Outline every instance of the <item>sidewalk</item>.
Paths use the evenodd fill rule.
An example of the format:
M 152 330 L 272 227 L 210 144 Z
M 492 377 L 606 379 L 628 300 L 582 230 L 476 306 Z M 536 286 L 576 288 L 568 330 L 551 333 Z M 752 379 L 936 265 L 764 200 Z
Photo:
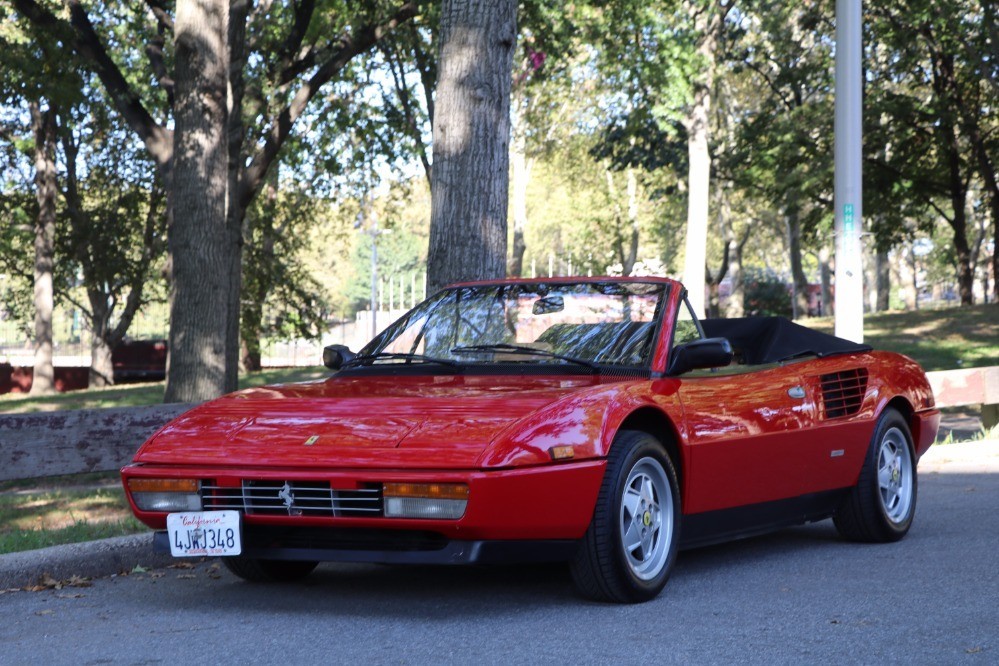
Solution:
M 934 473 L 959 473 L 968 474 L 999 473 L 999 439 L 991 439 L 951 444 L 933 445 L 919 462 L 918 469 L 919 474 Z

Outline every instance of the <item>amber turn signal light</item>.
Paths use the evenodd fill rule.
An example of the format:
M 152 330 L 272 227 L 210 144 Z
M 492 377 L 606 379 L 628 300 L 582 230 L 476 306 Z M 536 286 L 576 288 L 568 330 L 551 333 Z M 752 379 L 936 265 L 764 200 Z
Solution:
M 572 446 L 566 445 L 562 446 L 554 446 L 549 449 L 549 454 L 553 460 L 559 460 L 570 459 L 574 457 L 574 451 Z
M 464 484 L 428 483 L 384 483 L 383 496 L 388 497 L 402 497 L 432 499 L 468 500 L 469 488 Z
M 194 479 L 170 479 L 148 478 L 130 478 L 128 481 L 128 487 L 131 492 L 180 492 L 197 493 L 199 489 L 198 481 Z

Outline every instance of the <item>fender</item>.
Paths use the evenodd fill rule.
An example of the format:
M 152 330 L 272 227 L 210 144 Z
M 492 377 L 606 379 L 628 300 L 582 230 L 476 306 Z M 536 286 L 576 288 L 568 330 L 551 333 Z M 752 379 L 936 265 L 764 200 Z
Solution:
M 575 461 L 605 458 L 618 431 L 627 419 L 640 410 L 655 410 L 664 422 L 682 423 L 682 411 L 676 391 L 679 382 L 643 379 L 605 384 L 571 394 L 513 423 L 496 437 L 479 459 L 480 468 L 499 468 L 541 465 L 553 463 L 549 450 L 555 446 L 572 446 Z

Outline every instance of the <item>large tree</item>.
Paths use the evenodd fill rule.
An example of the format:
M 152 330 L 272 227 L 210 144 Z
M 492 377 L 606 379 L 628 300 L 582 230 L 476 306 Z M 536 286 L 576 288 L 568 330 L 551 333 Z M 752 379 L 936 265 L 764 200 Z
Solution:
M 974 191 L 979 188 L 994 229 L 999 229 L 999 187 L 997 183 L 996 147 L 999 142 L 999 126 L 992 111 L 999 101 L 991 64 L 979 55 L 990 40 L 988 23 L 991 16 L 989 3 L 978 0 L 947 0 L 941 3 L 922 0 L 911 2 L 884 2 L 870 7 L 870 28 L 873 55 L 869 77 L 876 84 L 867 87 L 868 124 L 881 140 L 882 150 L 866 151 L 873 177 L 882 185 L 881 192 L 902 195 L 895 205 L 907 211 L 919 226 L 930 227 L 936 219 L 942 219 L 951 227 L 955 269 L 961 303 L 972 304 L 974 297 L 974 273 L 981 237 L 969 215 Z M 890 235 L 890 230 L 878 229 L 880 236 Z M 998 257 L 993 256 L 993 276 Z
M 240 218 L 226 215 L 229 198 L 227 130 L 230 124 L 227 95 L 230 54 L 229 29 L 229 0 L 178 0 L 174 32 L 176 65 L 174 95 L 175 136 L 172 191 L 173 218 L 169 233 L 172 267 L 169 347 L 170 351 L 165 400 L 169 402 L 210 398 L 225 390 L 234 390 L 237 383 L 238 302 L 240 290 Z
M 507 226 L 511 72 L 517 34 L 517 3 L 513 0 L 444 0 L 441 8 L 440 51 L 433 128 L 432 212 L 428 258 L 428 291 L 432 292 L 451 282 L 469 279 L 502 277 L 506 274 Z
M 38 210 L 35 226 L 34 307 L 35 353 L 31 393 L 35 395 L 51 393 L 55 390 L 54 377 L 53 354 L 54 262 L 55 249 L 57 189 L 56 174 L 56 111 L 51 105 L 43 110 L 39 102 L 31 101 L 30 106 L 34 139 L 35 186 Z
M 208 3 L 180 0 L 176 18 L 165 0 L 148 0 L 142 5 L 105 0 L 95 4 L 103 19 L 96 26 L 82 0 L 66 0 L 67 20 L 50 0 L 14 0 L 14 6 L 45 38 L 71 49 L 97 74 L 119 114 L 144 145 L 155 163 L 168 196 L 174 268 L 170 372 L 167 401 L 202 400 L 235 388 L 238 347 L 240 232 L 247 207 L 257 196 L 297 121 L 308 111 L 334 114 L 343 103 L 335 96 L 319 95 L 330 82 L 356 75 L 350 63 L 416 14 L 418 3 L 369 0 L 358 3 L 322 3 L 315 0 L 253 3 L 249 0 Z M 174 124 L 208 151 L 190 162 L 192 144 L 175 144 Z M 197 102 L 201 111 L 214 110 L 202 118 L 193 106 L 188 121 L 182 119 L 185 101 Z M 190 62 L 208 65 L 210 72 L 183 66 L 190 55 Z M 219 74 L 224 75 L 226 97 L 219 98 Z M 200 86 L 193 94 L 188 86 L 203 76 Z

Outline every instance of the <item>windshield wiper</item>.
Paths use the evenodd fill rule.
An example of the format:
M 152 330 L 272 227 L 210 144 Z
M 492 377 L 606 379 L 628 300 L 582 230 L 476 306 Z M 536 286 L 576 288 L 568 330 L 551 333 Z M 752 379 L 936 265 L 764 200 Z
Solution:
M 557 359 L 584 366 L 598 372 L 601 368 L 598 364 L 582 359 L 563 355 L 529 346 L 504 343 L 488 344 L 461 346 L 451 349 L 451 353 L 465 353 L 488 352 L 531 355 Z
M 453 367 L 458 367 L 459 363 L 452 360 L 439 358 L 413 353 L 376 352 L 372 354 L 360 355 L 344 363 L 341 367 L 347 367 L 355 365 L 361 365 L 383 359 L 399 359 L 409 361 L 417 361 L 445 365 Z

